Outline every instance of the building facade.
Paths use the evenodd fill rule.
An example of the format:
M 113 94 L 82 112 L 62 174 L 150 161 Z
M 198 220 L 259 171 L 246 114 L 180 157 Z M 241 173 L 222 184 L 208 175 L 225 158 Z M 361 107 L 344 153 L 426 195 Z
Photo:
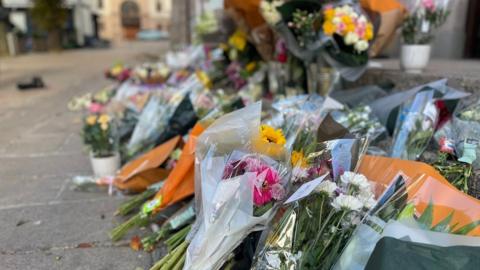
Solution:
M 143 30 L 157 30 L 168 31 L 170 27 L 170 23 L 172 0 L 90 0 L 93 11 L 98 15 L 98 31 L 101 38 L 114 41 L 134 39 L 138 31 Z

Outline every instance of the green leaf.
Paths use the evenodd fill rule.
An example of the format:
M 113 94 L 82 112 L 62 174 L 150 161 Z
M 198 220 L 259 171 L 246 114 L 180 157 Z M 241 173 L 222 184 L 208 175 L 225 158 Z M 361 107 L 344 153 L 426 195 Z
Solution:
M 432 228 L 433 216 L 433 202 L 434 201 L 430 200 L 428 205 L 422 214 L 418 219 L 418 221 L 423 229 L 430 230 L 431 226 Z
M 444 219 L 431 228 L 432 231 L 441 232 L 448 232 L 449 230 L 449 225 L 453 217 L 454 211 L 452 211 Z
M 476 220 L 478 221 L 475 221 L 466 225 L 455 231 L 453 231 L 453 234 L 466 235 L 476 228 L 476 227 L 480 226 L 480 220 Z
M 411 218 L 414 216 L 415 206 L 413 203 L 408 203 L 401 212 L 398 217 L 398 220 L 406 219 Z

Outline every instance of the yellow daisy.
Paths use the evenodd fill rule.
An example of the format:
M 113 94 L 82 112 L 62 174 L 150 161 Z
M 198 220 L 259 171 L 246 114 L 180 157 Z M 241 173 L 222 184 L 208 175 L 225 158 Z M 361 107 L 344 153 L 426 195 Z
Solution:
M 260 132 L 261 134 L 261 138 L 264 142 L 271 143 L 279 145 L 283 145 L 287 142 L 280 128 L 276 130 L 272 127 L 267 125 L 262 125 L 261 128 Z

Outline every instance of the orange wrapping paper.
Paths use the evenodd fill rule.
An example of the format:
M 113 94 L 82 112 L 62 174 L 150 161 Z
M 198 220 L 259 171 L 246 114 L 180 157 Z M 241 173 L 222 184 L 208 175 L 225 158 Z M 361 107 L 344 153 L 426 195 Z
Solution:
M 128 190 L 134 192 L 142 192 L 151 185 L 166 178 L 170 172 L 169 170 L 158 168 L 160 166 L 168 159 L 170 155 L 177 147 L 181 147 L 183 144 L 183 140 L 179 135 L 162 144 L 136 159 L 126 164 L 117 175 L 114 183 L 116 187 L 122 190 Z
M 205 129 L 200 123 L 197 123 L 191 131 L 187 142 L 184 146 L 179 160 L 174 168 L 168 176 L 162 188 L 158 192 L 154 198 L 161 201 L 159 208 L 154 211 L 158 211 L 191 195 L 194 193 L 194 169 L 195 153 L 196 141 L 198 137 Z
M 359 169 L 359 173 L 363 174 L 369 179 L 384 186 L 386 186 L 399 175 L 405 176 L 408 187 L 408 201 L 413 202 L 418 212 L 423 213 L 429 202 L 433 202 L 434 206 L 433 214 L 433 224 L 436 224 L 454 211 L 454 214 L 450 225 L 458 224 L 457 229 L 472 222 L 480 220 L 480 201 L 461 192 L 453 186 L 432 167 L 424 163 L 383 157 L 371 156 L 366 155 L 363 159 Z M 480 236 L 480 226 L 470 232 L 468 235 L 475 236 Z

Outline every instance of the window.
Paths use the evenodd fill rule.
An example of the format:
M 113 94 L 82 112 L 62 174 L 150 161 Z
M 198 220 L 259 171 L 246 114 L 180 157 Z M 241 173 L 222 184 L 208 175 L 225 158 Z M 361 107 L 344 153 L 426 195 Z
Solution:
M 162 11 L 162 5 L 161 0 L 157 0 L 156 3 L 156 11 L 158 12 Z

